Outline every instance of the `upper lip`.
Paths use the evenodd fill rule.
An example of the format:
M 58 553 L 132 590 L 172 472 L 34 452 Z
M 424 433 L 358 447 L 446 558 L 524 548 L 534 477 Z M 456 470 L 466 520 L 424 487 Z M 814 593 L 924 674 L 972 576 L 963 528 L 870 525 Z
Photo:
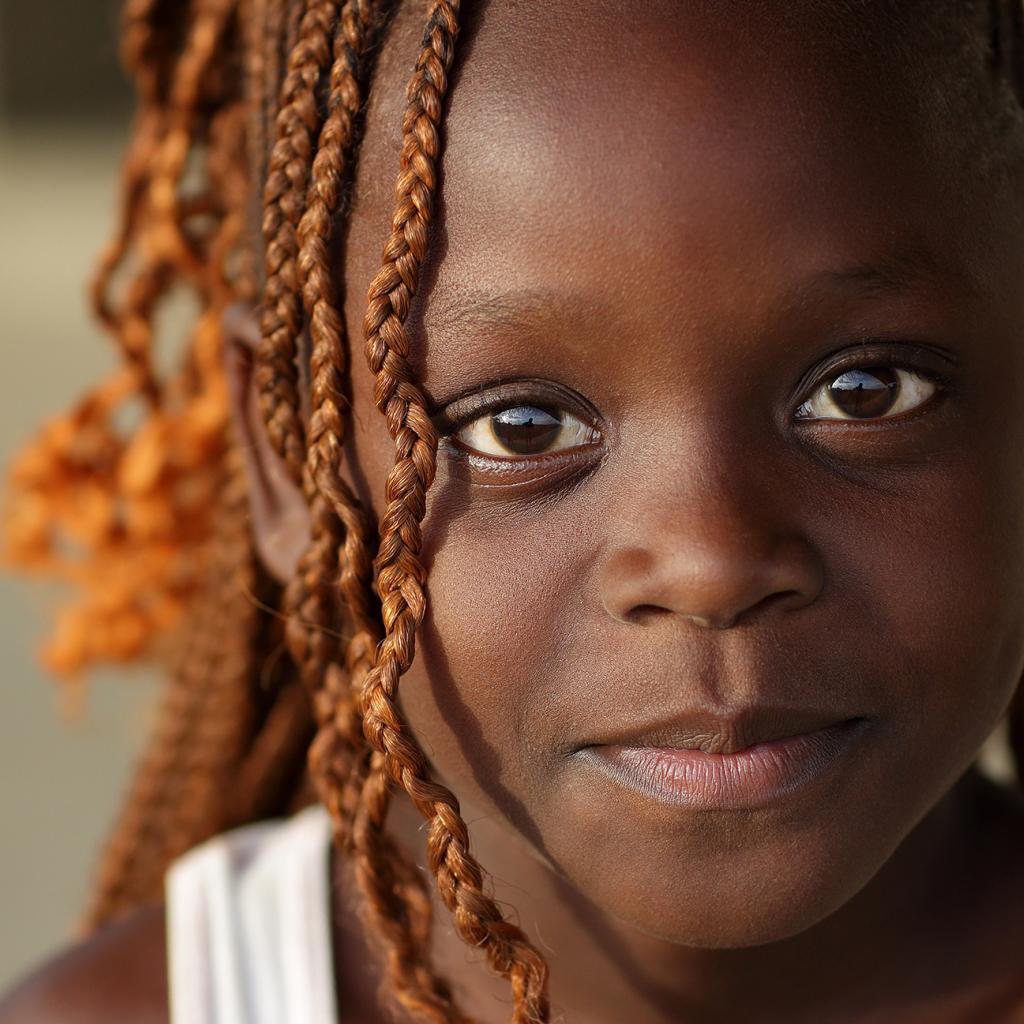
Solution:
M 588 741 L 581 747 L 614 746 L 632 748 L 648 748 L 691 749 L 713 754 L 731 754 L 761 743 L 809 734 L 862 716 L 831 710 L 793 708 L 767 705 L 756 705 L 721 712 L 688 711 L 635 727 L 618 728 Z

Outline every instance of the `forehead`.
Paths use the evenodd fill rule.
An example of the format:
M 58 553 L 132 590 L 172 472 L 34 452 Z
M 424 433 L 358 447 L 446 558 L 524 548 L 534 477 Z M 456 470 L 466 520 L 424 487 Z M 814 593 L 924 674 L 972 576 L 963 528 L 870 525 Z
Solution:
M 585 17 L 571 15 L 578 5 L 533 4 L 525 16 L 518 4 L 487 7 L 450 100 L 444 168 L 444 210 L 450 240 L 485 242 L 503 224 L 525 231 L 557 226 L 582 238 L 600 221 L 618 220 L 624 247 L 641 227 L 657 222 L 668 237 L 695 224 L 697 211 L 733 221 L 755 217 L 767 198 L 777 204 L 817 197 L 841 204 L 862 182 L 890 193 L 894 156 L 910 161 L 923 155 L 910 137 L 921 131 L 914 102 L 886 46 L 876 37 L 869 46 L 863 18 L 829 19 L 805 3 L 747 5 L 757 16 L 738 16 L 735 3 L 646 3 L 624 18 L 622 4 L 588 3 Z M 904 143 L 895 154 L 890 143 L 898 136 Z
M 951 103 L 937 100 L 940 63 L 974 38 L 969 30 L 956 39 L 926 32 L 918 3 L 904 3 L 895 18 L 892 3 L 842 4 L 718 1 L 622 3 L 551 0 L 543 4 L 491 3 L 476 7 L 467 22 L 450 96 L 431 267 L 414 321 L 441 325 L 475 302 L 500 307 L 505 294 L 535 295 L 556 287 L 592 312 L 653 303 L 677 316 L 691 315 L 696 294 L 704 306 L 734 307 L 738 293 L 748 296 L 752 316 L 759 293 L 792 285 L 825 266 L 899 260 L 910 251 L 936 267 L 955 252 L 972 272 L 964 224 L 978 224 L 953 163 L 949 133 L 940 130 Z M 349 254 L 356 281 L 368 280 L 375 268 L 362 254 L 377 253 L 388 220 L 399 141 L 402 77 L 416 55 L 421 12 L 405 9 L 384 55 L 371 106 Z

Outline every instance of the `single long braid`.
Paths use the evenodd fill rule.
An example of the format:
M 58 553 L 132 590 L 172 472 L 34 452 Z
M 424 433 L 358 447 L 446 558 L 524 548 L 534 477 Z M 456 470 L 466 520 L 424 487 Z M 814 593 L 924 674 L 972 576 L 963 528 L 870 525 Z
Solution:
M 415 635 L 426 611 L 425 572 L 419 559 L 426 492 L 434 479 L 437 439 L 422 393 L 414 383 L 408 361 L 410 347 L 404 325 L 426 253 L 436 179 L 441 111 L 458 29 L 459 0 L 432 0 L 422 49 L 407 91 L 408 103 L 403 121 L 403 144 L 391 235 L 385 246 L 382 267 L 370 285 L 364 328 L 367 362 L 376 379 L 375 399 L 396 445 L 396 462 L 387 479 L 376 568 L 386 634 L 363 690 L 364 731 L 370 743 L 382 756 L 379 769 L 368 776 L 360 819 L 361 847 L 374 850 L 385 827 L 389 798 L 384 773 L 403 788 L 429 823 L 428 854 L 442 900 L 453 915 L 457 930 L 466 943 L 483 948 L 492 967 L 511 982 L 514 1001 L 513 1020 L 518 1023 L 548 1021 L 547 966 L 520 929 L 505 921 L 495 901 L 484 891 L 482 870 L 470 851 L 467 828 L 460 815 L 458 801 L 447 788 L 428 780 L 425 756 L 404 726 L 396 702 L 399 679 L 411 664 L 415 650 Z
M 218 831 L 231 816 L 225 801 L 232 790 L 226 786 L 250 741 L 256 701 L 251 686 L 256 652 L 243 645 L 225 645 L 219 638 L 242 623 L 250 645 L 255 635 L 258 610 L 247 596 L 255 585 L 253 555 L 248 539 L 248 496 L 240 458 L 236 455 L 229 461 L 208 584 L 193 610 L 177 660 L 170 669 L 175 683 L 168 690 L 156 721 L 156 734 L 137 770 L 119 822 L 109 839 L 94 893 L 83 923 L 88 929 L 140 905 L 160 900 L 164 864 L 197 841 Z
M 52 421 L 11 466 L 5 524 L 6 557 L 20 566 L 73 581 L 81 596 L 63 613 L 47 652 L 48 665 L 71 676 L 98 661 L 156 660 L 167 665 L 167 685 L 151 735 L 99 866 L 85 925 L 92 928 L 161 896 L 163 871 L 173 855 L 231 824 L 285 811 L 304 790 L 304 754 L 312 732 L 308 700 L 290 684 L 288 663 L 264 686 L 266 658 L 280 645 L 279 591 L 253 563 L 247 506 L 234 445 L 228 435 L 227 396 L 221 365 L 221 312 L 230 302 L 252 297 L 255 285 L 243 236 L 250 175 L 246 169 L 247 104 L 239 91 L 247 7 L 227 0 L 132 0 L 126 7 L 123 58 L 140 96 L 134 139 L 124 163 L 118 227 L 100 260 L 92 294 L 96 313 L 118 344 L 124 364 L 85 396 L 71 412 Z M 157 376 L 152 321 L 164 298 L 181 285 L 193 291 L 204 312 L 185 342 L 179 367 Z M 121 427 L 121 412 L 140 398 L 145 405 L 137 428 Z
M 372 559 L 369 523 L 356 497 L 341 476 L 347 409 L 343 407 L 347 360 L 343 326 L 332 276 L 333 227 L 355 138 L 355 119 L 362 105 L 359 62 L 376 29 L 374 5 L 364 1 L 345 4 L 335 37 L 327 117 L 321 130 L 305 208 L 298 227 L 298 260 L 299 282 L 310 333 L 311 410 L 306 471 L 312 516 L 312 536 L 294 598 L 298 614 L 292 619 L 293 653 L 314 687 L 328 694 L 321 710 L 321 745 L 332 746 L 331 728 L 350 738 L 355 732 L 346 717 L 350 701 L 346 683 L 334 664 L 338 650 L 338 584 L 350 619 L 346 666 L 351 674 L 367 662 L 378 639 L 379 615 L 372 594 Z M 355 766 L 346 765 L 327 788 L 332 800 Z M 320 762 L 319 775 L 327 782 L 324 774 L 335 759 Z
M 265 189 L 262 225 L 265 245 L 265 275 L 261 321 L 262 340 L 257 352 L 255 375 L 262 415 L 271 443 L 296 483 L 301 483 L 305 458 L 304 435 L 299 398 L 297 354 L 302 325 L 302 305 L 296 277 L 298 245 L 296 231 L 302 211 L 313 160 L 313 151 L 323 118 L 316 88 L 331 62 L 331 43 L 339 5 L 338 0 L 306 0 L 296 43 L 289 56 L 288 68 L 281 90 L 280 110 L 276 119 L 276 139 L 270 159 Z

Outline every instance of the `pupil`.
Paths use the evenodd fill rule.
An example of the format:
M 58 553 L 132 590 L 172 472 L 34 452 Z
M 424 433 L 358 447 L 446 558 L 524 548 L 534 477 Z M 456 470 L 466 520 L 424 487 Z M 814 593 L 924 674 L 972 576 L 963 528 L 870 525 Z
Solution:
M 830 398 L 841 411 L 848 415 L 861 418 L 870 418 L 884 415 L 895 403 L 899 388 L 898 372 L 889 368 L 876 368 L 869 370 L 858 369 L 846 371 L 829 385 Z
M 542 453 L 556 440 L 562 429 L 562 423 L 558 411 L 529 406 L 503 410 L 491 417 L 491 428 L 495 437 L 502 446 L 517 454 L 528 455 Z

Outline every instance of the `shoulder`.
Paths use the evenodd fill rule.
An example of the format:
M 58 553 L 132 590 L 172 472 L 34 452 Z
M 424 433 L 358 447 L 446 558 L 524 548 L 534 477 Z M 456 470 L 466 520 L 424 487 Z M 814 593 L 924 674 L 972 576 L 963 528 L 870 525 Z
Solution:
M 87 940 L 64 951 L 45 963 L 0 1001 L 0 1024 L 165 1024 L 169 1021 L 166 962 L 165 920 L 163 908 L 147 908 L 103 929 Z

